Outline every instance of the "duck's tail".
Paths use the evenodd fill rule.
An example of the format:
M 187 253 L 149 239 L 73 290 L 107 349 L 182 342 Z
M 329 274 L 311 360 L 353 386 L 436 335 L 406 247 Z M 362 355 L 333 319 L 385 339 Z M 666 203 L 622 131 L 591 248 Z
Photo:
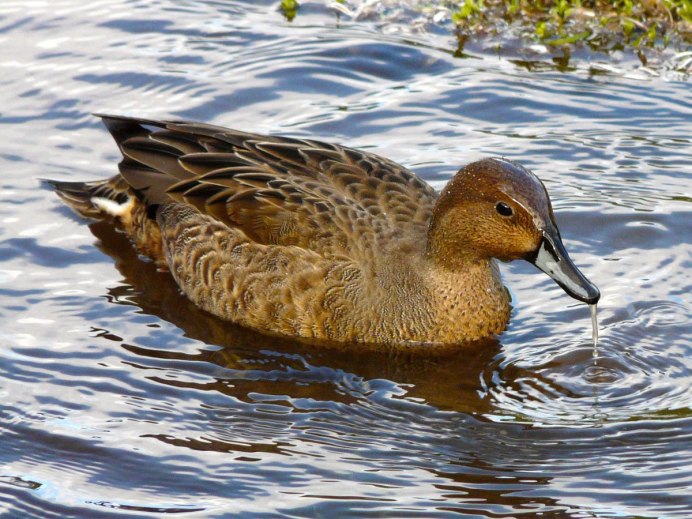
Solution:
M 78 214 L 85 217 L 100 219 L 108 216 L 122 220 L 128 220 L 134 208 L 135 198 L 130 188 L 120 175 L 105 180 L 98 180 L 91 182 L 65 182 L 58 180 L 44 180 L 45 183 L 52 187 L 60 198 Z
M 121 219 L 127 219 L 133 208 L 135 201 L 134 197 L 129 187 L 119 175 L 106 180 L 87 182 L 74 182 L 50 180 L 42 181 L 52 187 L 61 199 L 78 214 L 84 217 L 100 219 L 109 216 Z
M 165 260 L 162 249 L 160 230 L 157 223 L 148 216 L 146 207 L 137 197 L 121 176 L 118 175 L 110 179 L 100 181 L 84 182 L 72 182 L 49 180 L 43 181 L 53 188 L 61 199 L 81 216 L 96 219 L 113 218 L 116 224 L 124 229 L 138 250 L 152 259 L 161 267 L 165 267 Z

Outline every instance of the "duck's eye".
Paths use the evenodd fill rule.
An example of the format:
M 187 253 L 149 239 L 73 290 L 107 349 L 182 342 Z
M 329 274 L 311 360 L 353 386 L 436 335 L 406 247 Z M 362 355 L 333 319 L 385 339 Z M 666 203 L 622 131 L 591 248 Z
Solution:
M 513 215 L 513 211 L 511 207 L 507 204 L 504 202 L 498 202 L 495 207 L 497 212 L 502 216 L 507 217 L 509 217 Z

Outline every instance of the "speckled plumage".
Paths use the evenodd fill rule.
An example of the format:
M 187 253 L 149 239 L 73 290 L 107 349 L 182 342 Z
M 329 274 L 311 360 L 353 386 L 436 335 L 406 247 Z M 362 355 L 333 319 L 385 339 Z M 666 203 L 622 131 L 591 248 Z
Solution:
M 221 318 L 267 333 L 345 343 L 460 343 L 502 332 L 509 320 L 510 302 L 494 258 L 517 259 L 536 250 L 541 238 L 536 225 L 541 218 L 552 222 L 552 211 L 544 187 L 534 175 L 508 160 L 485 159 L 461 170 L 439 197 L 430 186 L 402 166 L 376 155 L 322 142 L 248 134 L 210 125 L 182 122 L 164 122 L 103 116 L 123 154 L 119 175 L 109 180 L 89 183 L 53 182 L 62 198 L 80 213 L 93 218 L 113 214 L 137 247 L 163 267 L 167 267 L 184 293 L 200 307 Z M 495 204 L 505 199 L 517 208 L 511 219 L 497 215 Z M 96 202 L 102 198 L 119 202 L 114 212 Z

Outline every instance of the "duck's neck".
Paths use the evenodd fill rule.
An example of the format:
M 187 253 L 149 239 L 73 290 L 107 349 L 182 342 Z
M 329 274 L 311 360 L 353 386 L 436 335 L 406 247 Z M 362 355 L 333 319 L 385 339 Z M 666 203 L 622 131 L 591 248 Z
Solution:
M 426 261 L 431 265 L 443 270 L 454 271 L 464 271 L 470 263 L 488 265 L 491 258 L 480 257 L 474 247 L 465 237 L 473 232 L 466 228 L 469 219 L 459 219 L 445 211 L 445 199 L 449 197 L 443 192 L 435 207 L 426 236 L 425 253 Z

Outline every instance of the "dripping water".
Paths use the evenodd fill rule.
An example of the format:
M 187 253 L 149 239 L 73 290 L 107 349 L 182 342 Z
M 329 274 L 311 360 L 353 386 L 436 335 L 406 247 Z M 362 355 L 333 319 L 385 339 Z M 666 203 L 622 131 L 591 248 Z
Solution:
M 599 338 L 598 331 L 597 308 L 597 304 L 589 305 L 590 306 L 592 326 L 593 355 L 594 359 L 598 357 L 598 342 Z

